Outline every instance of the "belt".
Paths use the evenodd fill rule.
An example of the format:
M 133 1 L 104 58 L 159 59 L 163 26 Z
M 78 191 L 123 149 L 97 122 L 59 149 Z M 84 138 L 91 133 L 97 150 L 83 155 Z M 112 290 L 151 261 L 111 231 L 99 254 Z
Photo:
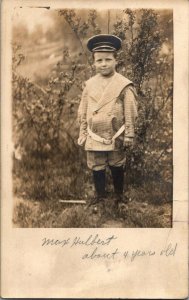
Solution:
M 120 128 L 115 134 L 112 138 L 113 139 L 107 139 L 103 138 L 91 131 L 89 127 L 87 129 L 89 136 L 94 140 L 98 142 L 100 142 L 104 144 L 109 145 L 113 143 L 117 137 L 121 135 L 124 131 L 125 129 L 125 125 L 122 125 Z

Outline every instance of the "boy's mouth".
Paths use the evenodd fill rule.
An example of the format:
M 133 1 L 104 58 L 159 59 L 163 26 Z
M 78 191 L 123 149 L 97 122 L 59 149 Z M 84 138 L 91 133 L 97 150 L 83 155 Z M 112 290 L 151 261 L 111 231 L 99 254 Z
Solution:
M 107 68 L 103 68 L 105 69 L 101 69 L 101 71 L 109 71 L 109 69 Z

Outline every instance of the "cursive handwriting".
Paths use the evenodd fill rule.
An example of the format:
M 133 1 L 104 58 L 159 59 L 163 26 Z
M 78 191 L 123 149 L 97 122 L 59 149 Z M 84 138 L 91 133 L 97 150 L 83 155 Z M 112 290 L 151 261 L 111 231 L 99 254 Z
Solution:
M 139 249 L 132 251 L 131 256 L 131 261 L 135 261 L 133 260 L 137 257 L 148 256 L 153 256 L 157 253 L 154 251 L 148 250 L 150 251 L 146 251 L 138 250 Z
M 110 245 L 110 244 L 113 240 L 117 239 L 117 237 L 113 235 L 105 239 L 100 239 L 98 234 L 96 234 L 93 238 L 93 235 L 90 235 L 87 239 L 83 240 L 79 237 L 75 237 L 72 243 L 71 247 L 81 245 L 88 246 L 99 245 L 106 246 Z
M 42 241 L 42 246 L 60 246 L 62 247 L 70 245 L 70 247 L 83 246 L 109 246 L 111 242 L 118 238 L 114 235 L 112 235 L 104 239 L 100 238 L 98 234 L 94 235 L 91 235 L 86 238 L 87 239 L 83 239 L 80 237 L 75 236 L 72 241 L 70 238 L 59 240 L 60 239 L 55 239 L 43 238 Z
M 117 248 L 115 251 L 108 253 L 110 252 L 106 252 L 100 253 L 97 246 L 91 253 L 87 253 L 82 256 L 82 259 L 93 259 L 91 260 L 96 259 L 112 259 L 114 260 L 119 253 Z
M 54 247 L 58 247 L 56 246 L 67 248 L 77 248 L 81 247 L 85 250 L 81 254 L 81 260 L 95 260 L 104 259 L 108 260 L 123 259 L 124 261 L 128 261 L 133 262 L 144 257 L 153 257 L 158 256 L 167 258 L 175 256 L 177 251 L 178 245 L 177 243 L 174 244 L 170 243 L 163 248 L 158 251 L 151 249 L 142 249 L 142 247 L 137 249 L 133 249 L 129 250 L 125 247 L 125 249 L 120 249 L 115 247 L 108 249 L 109 246 L 113 246 L 114 241 L 118 238 L 114 234 L 106 237 L 100 237 L 99 234 L 92 235 L 92 234 L 84 238 L 79 237 L 81 236 L 76 236 L 72 238 L 54 239 L 46 238 L 46 237 L 42 239 L 42 247 L 48 247 L 46 246 Z
M 62 240 L 56 239 L 51 239 L 43 238 L 42 241 L 42 246 L 59 246 L 63 247 L 69 244 L 70 242 L 70 238 Z
M 170 256 L 175 256 L 175 255 L 177 248 L 177 243 L 173 246 L 172 246 L 171 242 L 167 247 L 160 252 L 160 255 L 163 255 L 167 257 Z

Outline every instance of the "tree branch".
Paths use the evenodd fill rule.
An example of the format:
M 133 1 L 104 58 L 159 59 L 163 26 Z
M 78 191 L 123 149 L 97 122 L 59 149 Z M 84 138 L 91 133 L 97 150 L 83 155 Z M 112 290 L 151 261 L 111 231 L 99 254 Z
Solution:
M 30 80 L 29 81 L 36 89 L 40 90 L 43 94 L 48 95 L 48 93 L 41 87 L 37 84 L 33 82 Z M 25 79 L 23 75 L 22 77 L 22 75 L 17 73 L 17 72 L 13 70 L 12 73 L 17 76 L 20 77 L 24 78 Z
M 90 65 L 92 71 L 92 66 L 88 58 L 88 56 L 84 48 L 81 40 L 79 36 L 78 31 L 74 28 L 73 28 L 72 24 L 68 21 L 64 13 L 62 14 L 65 20 L 70 27 L 74 33 L 80 44 L 80 46 L 86 58 L 89 65 Z
M 166 146 L 162 151 L 159 157 L 157 158 L 155 163 L 158 163 L 161 158 L 168 148 L 172 143 L 172 142 L 171 140 L 167 146 L 166 144 Z

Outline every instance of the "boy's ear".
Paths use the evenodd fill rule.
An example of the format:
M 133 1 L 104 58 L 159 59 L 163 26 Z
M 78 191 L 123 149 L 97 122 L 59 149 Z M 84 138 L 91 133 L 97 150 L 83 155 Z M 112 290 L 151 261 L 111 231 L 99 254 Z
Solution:
M 91 66 L 93 71 L 96 71 L 96 67 L 94 63 L 94 61 Z

